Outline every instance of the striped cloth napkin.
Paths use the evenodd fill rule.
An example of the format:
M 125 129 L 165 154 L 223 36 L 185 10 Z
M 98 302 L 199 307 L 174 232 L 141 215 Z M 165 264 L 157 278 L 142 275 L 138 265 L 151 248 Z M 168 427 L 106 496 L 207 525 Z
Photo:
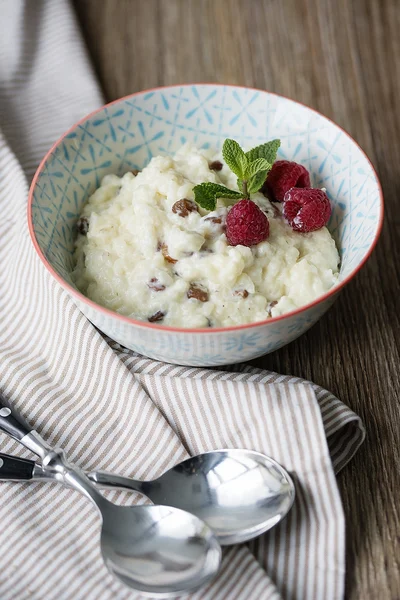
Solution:
M 29 181 L 38 162 L 53 141 L 74 122 L 103 103 L 71 6 L 64 0 L 1 0 L 0 41 L 0 300 L 0 386 L 2 391 L 51 444 L 64 447 L 70 459 L 85 469 L 104 469 L 139 478 L 152 478 L 193 453 L 224 447 L 244 447 L 269 454 L 287 468 L 294 477 L 298 497 L 286 521 L 251 544 L 225 549 L 220 575 L 206 588 L 190 596 L 194 600 L 338 599 L 343 597 L 345 561 L 344 517 L 334 473 L 343 467 L 364 440 L 364 430 L 359 418 L 326 390 L 302 380 L 242 366 L 235 372 L 180 367 L 159 363 L 128 352 L 99 333 L 76 308 L 72 300 L 47 273 L 36 256 L 27 234 L 26 205 Z M 78 492 L 53 484 L 29 483 L 0 483 L 0 600 L 136 600 L 140 596 L 113 579 L 102 564 L 99 552 L 99 518 L 92 506 Z M 144 502 L 139 495 L 107 491 L 109 499 L 121 504 Z M 18 444 L 0 435 L 1 451 L 29 456 Z

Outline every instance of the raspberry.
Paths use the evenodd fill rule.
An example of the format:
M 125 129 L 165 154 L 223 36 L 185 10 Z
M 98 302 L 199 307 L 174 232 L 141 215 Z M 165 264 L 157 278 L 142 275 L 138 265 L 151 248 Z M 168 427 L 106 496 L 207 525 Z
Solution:
M 299 188 L 293 187 L 284 195 L 283 215 L 294 231 L 306 233 L 318 230 L 325 226 L 329 220 L 332 211 L 330 202 L 328 196 L 323 190 L 314 188 Z
M 269 222 L 266 216 L 255 203 L 250 200 L 244 199 L 233 206 L 228 213 L 226 220 L 226 235 L 229 245 L 234 246 L 239 245 L 250 246 L 258 244 L 268 238 L 269 234 Z
M 298 163 L 284 160 L 279 160 L 274 163 L 261 190 L 266 196 L 270 194 L 272 196 L 272 200 L 282 202 L 285 194 L 290 188 L 295 187 L 301 188 L 310 187 L 310 177 L 306 168 Z

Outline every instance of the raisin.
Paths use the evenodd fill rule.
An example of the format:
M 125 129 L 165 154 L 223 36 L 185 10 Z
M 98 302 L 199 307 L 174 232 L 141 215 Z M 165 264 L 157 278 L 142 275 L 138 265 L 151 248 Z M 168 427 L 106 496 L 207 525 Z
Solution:
M 152 323 L 162 321 L 166 313 L 165 313 L 161 311 L 158 311 L 148 318 L 148 321 Z
M 153 277 L 148 284 L 147 284 L 149 288 L 155 291 L 161 291 L 165 290 L 165 285 L 162 284 L 158 279 Z
M 268 316 L 271 317 L 272 317 L 271 309 L 278 304 L 278 301 L 274 300 L 275 301 L 271 301 L 268 306 Z
M 166 244 L 162 243 L 158 246 L 160 246 L 159 250 L 160 249 L 166 261 L 170 263 L 174 264 L 178 261 L 177 260 L 172 258 L 168 253 L 168 248 Z
M 216 160 L 209 163 L 209 166 L 210 170 L 217 171 L 221 171 L 223 167 L 223 165 L 220 161 Z
M 78 232 L 83 235 L 87 235 L 89 228 L 89 220 L 85 217 L 80 217 L 77 222 L 76 225 Z
M 172 207 L 172 212 L 182 217 L 186 217 L 192 212 L 198 212 L 198 208 L 196 203 L 186 198 L 184 198 L 174 203 Z
M 189 298 L 193 298 L 198 300 L 201 302 L 207 302 L 209 297 L 208 292 L 197 285 L 192 283 L 187 293 L 187 297 Z
M 222 221 L 221 217 L 208 217 L 203 220 L 208 221 L 209 221 L 215 224 L 221 224 L 222 222 Z
M 246 298 L 249 296 L 249 292 L 245 289 L 243 290 L 238 290 L 234 291 L 234 295 L 237 296 L 239 296 L 245 299 Z

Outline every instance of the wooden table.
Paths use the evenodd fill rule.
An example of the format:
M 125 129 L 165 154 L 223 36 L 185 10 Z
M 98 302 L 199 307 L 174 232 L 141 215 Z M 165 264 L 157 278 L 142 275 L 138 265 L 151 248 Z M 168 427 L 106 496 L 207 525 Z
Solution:
M 378 170 L 386 200 L 386 218 L 381 240 L 368 264 L 342 294 L 329 313 L 305 335 L 285 348 L 255 361 L 257 366 L 310 379 L 331 390 L 363 418 L 368 432 L 367 442 L 338 479 L 347 519 L 347 598 L 382 600 L 400 598 L 400 469 L 399 346 L 400 184 L 400 0 L 74 0 L 93 62 L 108 101 L 136 91 L 163 85 L 193 82 L 212 82 L 240 84 L 280 93 L 317 109 L 347 130 L 365 150 Z

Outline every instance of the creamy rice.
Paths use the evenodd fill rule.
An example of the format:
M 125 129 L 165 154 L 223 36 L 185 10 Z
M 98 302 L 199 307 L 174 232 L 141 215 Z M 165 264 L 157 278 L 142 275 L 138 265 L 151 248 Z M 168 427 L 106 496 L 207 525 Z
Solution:
M 228 246 L 224 230 L 224 223 L 229 207 L 225 206 L 228 201 L 218 200 L 216 211 L 209 213 L 201 208 L 182 216 L 171 209 L 180 198 L 194 199 L 193 186 L 209 180 L 236 189 L 236 178 L 226 166 L 218 172 L 209 169 L 210 161 L 221 158 L 210 152 L 185 144 L 174 157 L 155 157 L 137 176 L 128 172 L 121 178 L 108 174 L 83 208 L 82 217 L 89 219 L 88 235 L 78 234 L 75 254 L 76 266 L 72 274 L 77 287 L 87 296 L 99 304 L 127 316 L 170 326 L 187 327 L 231 326 L 259 321 L 280 315 L 313 301 L 332 287 L 337 282 L 339 257 L 334 241 L 326 227 L 316 232 L 305 234 L 294 232 L 283 220 L 278 203 L 273 206 L 261 193 L 252 195 L 252 200 L 267 213 L 270 224 L 270 238 L 252 247 Z

